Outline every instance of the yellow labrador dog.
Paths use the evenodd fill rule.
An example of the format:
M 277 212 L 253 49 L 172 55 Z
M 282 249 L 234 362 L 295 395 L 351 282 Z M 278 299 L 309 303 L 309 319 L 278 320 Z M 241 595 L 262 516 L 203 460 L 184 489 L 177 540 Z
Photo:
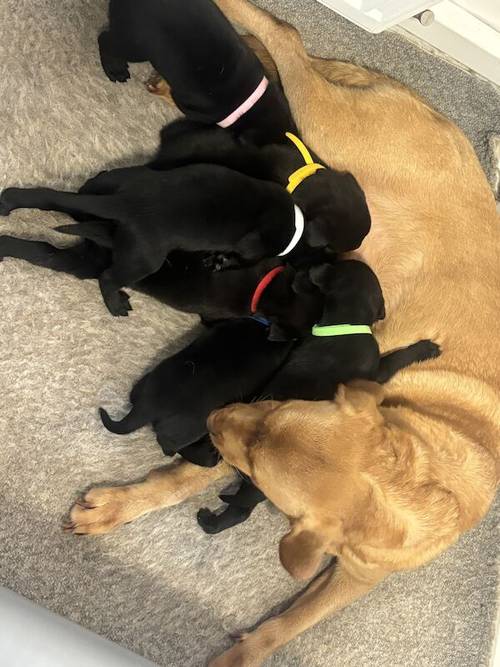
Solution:
M 280 558 L 285 568 L 299 580 L 314 576 L 325 554 L 337 556 L 336 566 L 329 566 L 283 614 L 266 621 L 211 663 L 212 667 L 254 667 L 301 632 L 366 593 L 391 572 L 417 567 L 438 555 L 486 514 L 494 496 L 499 476 L 500 404 L 500 223 L 492 193 L 470 144 L 458 129 L 403 86 L 387 78 L 352 65 L 308 57 L 295 30 L 244 0 L 217 0 L 228 17 L 257 36 L 273 57 L 303 139 L 333 168 L 352 171 L 365 190 L 372 217 L 372 230 L 359 252 L 377 273 L 385 294 L 387 317 L 376 333 L 382 349 L 393 349 L 413 339 L 428 338 L 441 342 L 441 358 L 403 370 L 384 388 L 364 382 L 341 388 L 334 401 L 237 404 L 212 414 L 208 423 L 214 441 L 227 462 L 208 470 L 187 463 L 153 472 L 142 482 L 120 487 L 91 489 L 72 510 L 67 530 L 83 534 L 102 534 L 151 510 L 174 505 L 230 471 L 228 463 L 243 470 L 290 519 L 291 530 L 280 542 Z

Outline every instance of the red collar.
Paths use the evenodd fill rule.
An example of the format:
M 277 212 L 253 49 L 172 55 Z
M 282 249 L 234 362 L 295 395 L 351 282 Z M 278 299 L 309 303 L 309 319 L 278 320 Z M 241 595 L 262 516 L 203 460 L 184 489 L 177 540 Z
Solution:
M 252 296 L 250 309 L 252 314 L 255 314 L 257 311 L 259 303 L 263 293 L 268 286 L 274 279 L 277 275 L 281 273 L 285 270 L 285 266 L 277 266 L 268 272 L 259 282 Z

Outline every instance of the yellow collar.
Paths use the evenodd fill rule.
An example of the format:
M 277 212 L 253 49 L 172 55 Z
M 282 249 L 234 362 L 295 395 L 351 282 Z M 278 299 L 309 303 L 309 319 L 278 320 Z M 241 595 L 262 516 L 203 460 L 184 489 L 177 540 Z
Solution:
M 288 180 L 287 191 L 291 194 L 302 182 L 304 180 L 318 171 L 318 170 L 326 168 L 318 163 L 314 163 L 311 155 L 304 143 L 295 135 L 287 131 L 286 137 L 293 142 L 303 157 L 305 164 L 290 175 Z

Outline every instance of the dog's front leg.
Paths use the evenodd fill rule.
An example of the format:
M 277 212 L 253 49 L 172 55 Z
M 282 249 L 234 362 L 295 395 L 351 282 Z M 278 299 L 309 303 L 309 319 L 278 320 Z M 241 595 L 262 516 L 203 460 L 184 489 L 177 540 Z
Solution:
M 80 535 L 87 534 L 100 534 L 107 533 L 118 526 L 128 523 L 149 512 L 178 504 L 191 496 L 201 492 L 213 482 L 232 473 L 230 468 L 224 461 L 211 468 L 202 468 L 186 461 L 164 468 L 155 469 L 149 473 L 145 480 L 134 484 L 112 487 L 93 487 L 73 507 L 70 512 L 70 517 L 63 527 L 65 531 Z
M 209 663 L 209 667 L 258 667 L 279 648 L 326 617 L 350 604 L 367 593 L 383 578 L 383 574 L 370 573 L 370 578 L 366 580 L 357 579 L 347 572 L 340 561 L 337 566 L 330 567 L 312 583 L 298 599 L 283 613 L 264 622 L 253 631 L 243 636 L 241 640 L 230 649 Z

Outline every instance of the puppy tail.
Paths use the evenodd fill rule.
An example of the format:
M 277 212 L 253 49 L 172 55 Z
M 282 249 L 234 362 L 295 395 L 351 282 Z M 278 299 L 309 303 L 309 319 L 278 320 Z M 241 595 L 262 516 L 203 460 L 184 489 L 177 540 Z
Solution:
M 55 227 L 55 230 L 64 234 L 74 235 L 89 239 L 103 247 L 111 248 L 113 244 L 113 236 L 109 221 L 103 221 L 101 222 L 94 221 L 90 222 L 83 222 L 76 224 L 62 225 Z
M 103 424 L 108 431 L 117 434 L 122 435 L 131 433 L 146 425 L 147 420 L 136 411 L 134 409 L 120 421 L 116 421 L 112 420 L 106 410 L 102 408 L 99 408 L 99 413 Z

